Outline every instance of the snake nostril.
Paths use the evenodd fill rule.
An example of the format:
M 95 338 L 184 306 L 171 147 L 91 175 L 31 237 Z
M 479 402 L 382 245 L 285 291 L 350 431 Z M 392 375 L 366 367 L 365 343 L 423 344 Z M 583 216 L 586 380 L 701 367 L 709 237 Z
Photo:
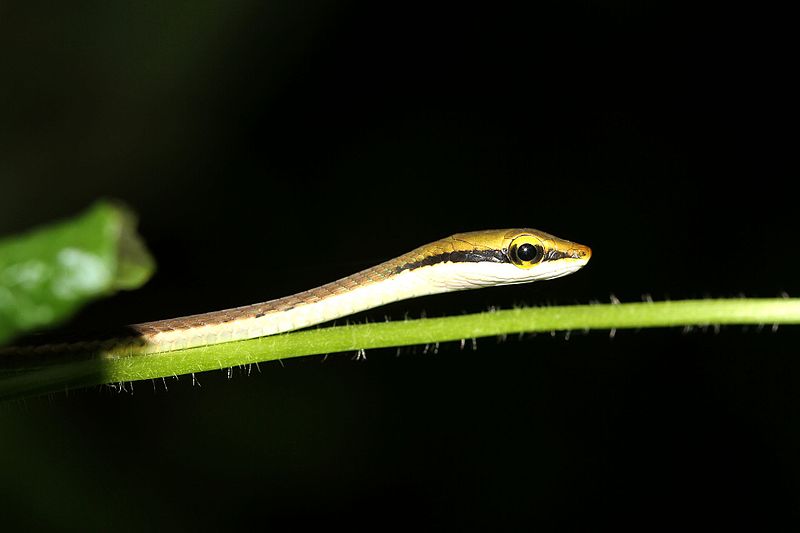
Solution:
M 581 247 L 577 248 L 573 248 L 568 251 L 570 258 L 579 259 L 584 259 L 584 258 L 588 259 L 591 255 L 591 250 L 587 247 Z

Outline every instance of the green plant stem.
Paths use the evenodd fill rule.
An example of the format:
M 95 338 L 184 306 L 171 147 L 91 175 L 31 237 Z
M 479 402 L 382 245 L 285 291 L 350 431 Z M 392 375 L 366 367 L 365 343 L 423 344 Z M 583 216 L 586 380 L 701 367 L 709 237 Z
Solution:
M 39 368 L 4 369 L 0 359 L 0 398 L 43 393 L 61 390 L 70 387 L 168 377 L 301 356 L 379 348 L 438 343 L 491 336 L 563 330 L 597 330 L 742 324 L 800 324 L 800 299 L 782 299 L 717 299 L 662 302 L 521 308 L 457 316 L 320 328 L 254 339 L 162 353 L 119 356 L 97 354 L 87 360 L 85 354 L 70 355 L 74 360 L 67 359 Z

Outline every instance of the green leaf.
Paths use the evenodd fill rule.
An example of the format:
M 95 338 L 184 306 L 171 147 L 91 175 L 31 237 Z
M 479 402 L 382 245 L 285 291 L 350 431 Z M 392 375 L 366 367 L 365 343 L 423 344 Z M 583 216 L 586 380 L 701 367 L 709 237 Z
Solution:
M 84 305 L 91 301 L 111 294 L 118 290 L 138 288 L 150 278 L 154 270 L 154 262 L 135 230 L 136 222 L 131 212 L 121 206 L 105 202 L 99 202 L 76 218 L 37 229 L 26 234 L 0 239 L 0 344 L 25 332 L 43 329 L 63 322 Z

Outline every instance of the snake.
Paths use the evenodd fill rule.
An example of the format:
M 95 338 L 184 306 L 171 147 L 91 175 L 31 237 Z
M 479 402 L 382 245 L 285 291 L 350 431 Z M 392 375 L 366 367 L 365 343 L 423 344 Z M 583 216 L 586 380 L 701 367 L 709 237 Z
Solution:
M 101 339 L 39 344 L 1 348 L 0 355 L 76 351 L 127 354 L 158 353 L 244 340 L 288 332 L 320 324 L 394 302 L 424 296 L 463 290 L 555 279 L 575 272 L 587 264 L 591 256 L 591 248 L 535 229 L 517 228 L 460 233 L 429 243 L 381 264 L 315 288 L 277 299 L 225 310 L 130 325 L 126 327 L 124 335 Z

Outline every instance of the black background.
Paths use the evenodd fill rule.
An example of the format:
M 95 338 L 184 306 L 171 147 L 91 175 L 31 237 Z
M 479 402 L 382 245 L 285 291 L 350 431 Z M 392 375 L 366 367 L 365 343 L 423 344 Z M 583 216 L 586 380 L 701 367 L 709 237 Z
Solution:
M 529 225 L 590 246 L 595 250 L 591 264 L 578 274 L 552 282 L 426 298 L 367 312 L 359 319 L 448 314 L 527 304 L 674 298 L 796 295 L 796 88 L 790 82 L 796 61 L 789 53 L 789 14 L 727 3 L 605 2 L 460 5 L 362 2 L 138 2 L 0 3 L 0 233 L 7 234 L 78 212 L 99 198 L 119 198 L 139 212 L 142 232 L 160 263 L 158 274 L 144 289 L 89 306 L 71 325 L 102 327 L 219 309 L 277 297 L 330 281 L 456 231 Z M 133 394 L 99 388 L 4 406 L 0 415 L 0 502 L 4 523 L 52 529 L 173 529 L 347 527 L 599 529 L 745 526 L 784 530 L 797 525 L 800 429 L 796 330 L 766 327 L 700 331 L 660 330 L 527 337 L 442 346 L 437 355 L 413 349 L 369 351 L 365 362 L 349 354 L 301 359 L 197 376 L 133 385 Z

